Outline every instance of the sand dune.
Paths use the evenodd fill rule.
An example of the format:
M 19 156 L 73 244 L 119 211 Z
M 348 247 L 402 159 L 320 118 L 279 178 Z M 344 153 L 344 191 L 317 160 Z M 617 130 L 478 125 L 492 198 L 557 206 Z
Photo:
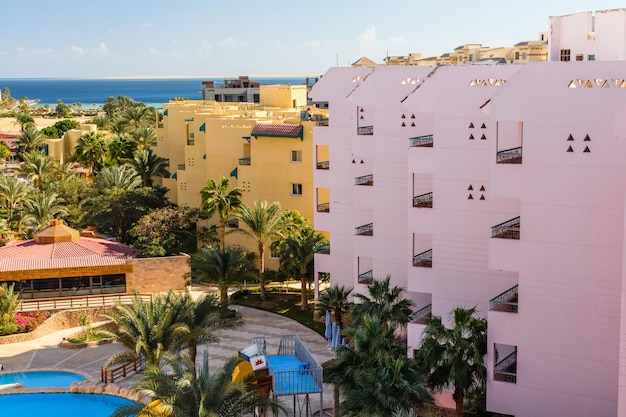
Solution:
M 20 130 L 20 125 L 16 122 L 15 118 L 9 117 L 0 117 L 0 133 L 12 133 L 19 134 Z M 54 125 L 57 121 L 64 120 L 60 118 L 53 118 L 33 117 L 38 128 L 42 128 Z M 80 123 L 83 123 L 92 117 L 72 117 L 71 120 L 74 120 Z

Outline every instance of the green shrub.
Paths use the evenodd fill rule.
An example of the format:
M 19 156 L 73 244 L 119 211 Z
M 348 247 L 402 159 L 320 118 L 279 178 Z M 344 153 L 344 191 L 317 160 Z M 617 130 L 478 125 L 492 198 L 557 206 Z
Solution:
M 0 286 L 0 325 L 10 323 L 14 321 L 15 314 L 18 308 L 20 303 L 19 298 L 19 294 L 14 292 L 14 284 L 7 285 L 7 283 L 2 283 Z
M 0 324 L 0 336 L 9 335 L 15 334 L 19 332 L 19 327 L 17 324 L 13 323 L 9 323 L 7 324 Z

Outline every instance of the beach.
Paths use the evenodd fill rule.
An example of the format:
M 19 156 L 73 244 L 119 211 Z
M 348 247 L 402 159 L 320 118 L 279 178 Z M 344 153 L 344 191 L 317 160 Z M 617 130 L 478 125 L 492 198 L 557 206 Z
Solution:
M 20 134 L 20 127 L 15 118 L 11 117 L 0 117 L 0 133 L 9 134 Z M 35 124 L 39 129 L 54 125 L 57 121 L 64 120 L 67 118 L 53 118 L 33 117 Z M 72 117 L 66 119 L 74 120 L 80 123 L 84 123 L 93 117 Z

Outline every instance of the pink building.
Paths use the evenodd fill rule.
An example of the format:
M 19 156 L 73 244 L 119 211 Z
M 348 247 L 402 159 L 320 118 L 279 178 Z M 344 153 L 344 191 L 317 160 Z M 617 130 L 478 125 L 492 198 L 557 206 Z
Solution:
M 331 282 L 364 291 L 371 278 L 391 275 L 393 284 L 403 286 L 418 307 L 408 328 L 409 353 L 419 346 L 426 316 L 432 314 L 446 317 L 455 306 L 476 307 L 489 324 L 487 401 L 489 410 L 519 416 L 626 416 L 626 344 L 626 323 L 622 327 L 623 260 L 625 253 L 626 123 L 626 62 L 606 62 L 532 63 L 521 66 L 482 66 L 331 68 L 311 90 L 312 100 L 329 102 L 329 126 L 315 128 L 314 139 L 319 158 L 314 180 L 318 195 L 324 195 L 329 204 L 315 214 L 316 228 L 329 234 L 331 251 L 316 255 L 316 273 L 330 273 Z

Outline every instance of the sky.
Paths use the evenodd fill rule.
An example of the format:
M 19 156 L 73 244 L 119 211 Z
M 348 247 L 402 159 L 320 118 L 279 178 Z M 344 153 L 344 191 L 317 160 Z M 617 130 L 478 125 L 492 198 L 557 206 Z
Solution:
M 178 1 L 144 0 L 109 0 L 102 2 L 87 0 L 32 0 L 27 2 L 9 1 L 3 3 L 0 13 L 0 78 L 199 77 L 216 77 L 246 75 L 319 75 L 334 66 L 347 66 L 364 56 L 381 64 L 386 56 L 420 53 L 424 56 L 440 55 L 466 43 L 480 43 L 486 46 L 511 46 L 518 42 L 537 39 L 539 32 L 548 31 L 550 17 L 582 12 L 626 7 L 626 2 L 614 0 L 530 0 L 513 2 L 504 0 L 377 0 L 258 1 L 246 0 L 182 0 Z

